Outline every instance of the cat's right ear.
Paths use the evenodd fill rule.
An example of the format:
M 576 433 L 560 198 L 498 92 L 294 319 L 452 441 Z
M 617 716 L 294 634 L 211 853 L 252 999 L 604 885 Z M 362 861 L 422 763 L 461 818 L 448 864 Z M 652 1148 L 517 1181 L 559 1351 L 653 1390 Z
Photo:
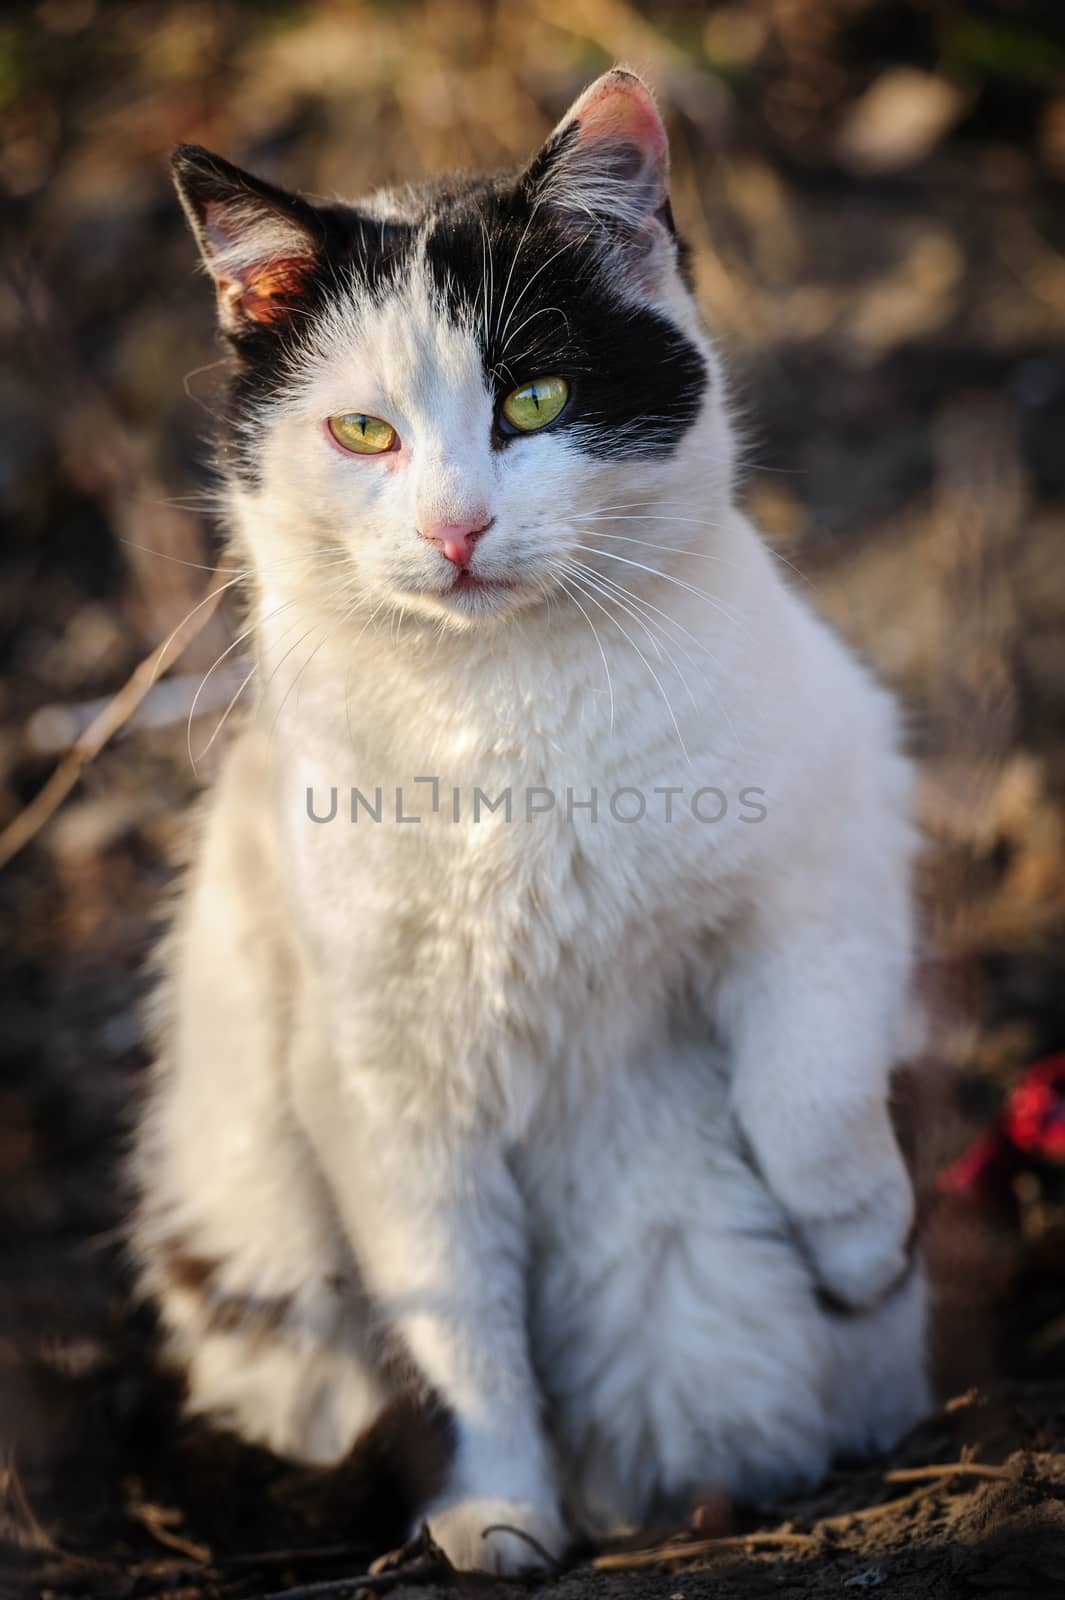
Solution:
M 324 243 L 322 219 L 310 204 L 256 178 L 201 147 L 182 144 L 173 154 L 171 165 L 177 191 L 217 291 L 219 321 L 225 333 L 237 340 L 259 331 L 279 328 L 297 313 L 311 287 Z

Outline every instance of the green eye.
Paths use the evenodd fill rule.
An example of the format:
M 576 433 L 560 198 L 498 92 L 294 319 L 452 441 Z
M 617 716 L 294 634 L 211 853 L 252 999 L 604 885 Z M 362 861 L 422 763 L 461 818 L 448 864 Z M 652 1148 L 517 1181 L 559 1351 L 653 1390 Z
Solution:
M 392 448 L 397 438 L 395 430 L 390 424 L 381 419 L 361 414 L 346 414 L 329 418 L 327 424 L 332 436 L 341 447 L 353 453 L 368 455 L 384 453 Z
M 512 428 L 520 432 L 531 432 L 542 428 L 559 416 L 569 397 L 569 384 L 562 377 L 544 377 L 535 380 L 511 392 L 502 403 L 502 415 Z

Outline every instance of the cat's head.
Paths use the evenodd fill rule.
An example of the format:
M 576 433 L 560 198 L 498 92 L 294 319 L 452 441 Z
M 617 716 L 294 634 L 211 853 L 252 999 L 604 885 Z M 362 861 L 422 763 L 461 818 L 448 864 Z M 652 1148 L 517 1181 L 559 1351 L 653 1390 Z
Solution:
M 225 449 L 238 527 L 271 592 L 286 594 L 299 579 L 337 612 L 403 612 L 464 627 L 557 597 L 587 595 L 597 572 L 624 579 L 625 570 L 597 555 L 608 548 L 653 566 L 657 555 L 639 541 L 657 504 L 669 501 L 684 543 L 696 540 L 700 514 L 711 522 L 728 487 L 730 451 L 718 375 L 692 301 L 686 250 L 675 230 L 669 200 L 667 139 L 651 95 L 635 75 L 616 69 L 582 94 L 525 171 L 501 177 L 447 179 L 345 205 L 316 205 L 267 185 L 197 147 L 181 147 L 173 160 L 178 189 L 217 289 L 220 321 L 236 355 Z

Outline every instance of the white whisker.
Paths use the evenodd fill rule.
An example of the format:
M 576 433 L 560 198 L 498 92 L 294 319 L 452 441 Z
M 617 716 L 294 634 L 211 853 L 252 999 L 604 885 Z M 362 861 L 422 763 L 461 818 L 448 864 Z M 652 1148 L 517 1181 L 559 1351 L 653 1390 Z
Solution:
M 556 306 L 550 306 L 537 309 L 521 322 L 511 335 L 511 339 L 516 338 L 523 328 L 537 317 L 550 312 L 555 312 L 561 317 L 566 326 L 567 336 L 570 336 L 570 327 L 569 320 L 562 309 Z
M 527 280 L 515 298 L 511 311 L 500 335 L 502 342 L 500 357 L 505 356 L 510 342 L 508 335 L 508 329 L 519 304 L 538 277 L 562 254 L 568 249 L 574 247 L 576 241 L 566 241 L 563 245 L 544 261 Z M 583 245 L 588 236 L 579 242 Z
M 170 645 L 188 621 L 205 606 L 216 601 L 224 593 L 242 580 L 243 573 L 212 590 L 190 609 L 159 647 L 156 653 L 156 660 L 149 687 L 156 681 L 160 664 L 166 657 Z
M 573 522 L 587 522 L 627 520 L 682 523 L 713 529 L 720 528 L 719 522 L 703 517 L 693 517 L 665 514 L 658 509 L 659 505 L 669 506 L 670 502 L 655 502 L 651 501 L 609 506 L 592 513 L 578 513 L 569 519 Z M 804 584 L 809 585 L 810 579 L 799 567 L 772 544 L 764 541 L 764 547 L 772 559 L 789 568 Z M 753 570 L 711 553 L 684 549 L 673 552 L 693 555 L 698 559 L 713 560 L 742 572 L 749 572 Z M 622 539 L 628 536 L 602 534 L 597 528 L 596 537 L 611 537 Z M 655 543 L 655 547 L 668 551 L 669 547 L 650 541 L 636 541 L 632 542 Z M 651 506 L 651 510 L 640 510 L 640 506 Z M 632 515 L 617 514 L 627 512 Z
M 607 656 L 598 633 L 590 617 L 580 601 L 566 583 L 561 568 L 556 568 L 556 578 L 587 622 L 599 651 L 606 675 L 609 698 L 609 723 L 611 734 L 614 730 L 615 704 L 613 683 Z
M 222 661 L 226 658 L 265 623 L 297 603 L 294 599 L 279 604 L 265 618 L 257 619 L 231 642 L 215 659 L 202 677 L 191 704 L 186 723 L 186 741 L 188 757 L 194 774 L 198 775 L 197 761 L 192 752 L 192 728 L 198 703 L 208 681 Z M 221 728 L 220 724 L 200 756 L 201 760 L 206 754 Z M 235 699 L 225 713 L 227 717 Z
M 605 533 L 597 527 L 591 530 L 594 537 L 621 542 L 627 542 L 661 551 L 665 554 L 674 554 L 714 562 L 737 571 L 750 573 L 753 569 L 741 566 L 724 558 L 708 552 L 702 552 L 684 547 L 674 547 L 662 544 L 657 541 L 647 540 L 632 536 Z M 610 520 L 630 520 L 625 518 L 611 518 Z M 575 518 L 571 520 L 588 520 Z
M 298 670 L 286 689 L 278 706 L 271 723 L 270 736 L 272 740 L 276 732 L 279 719 L 290 694 L 302 675 L 303 671 L 325 639 L 319 641 L 319 643 L 308 658 Z M 266 688 L 272 683 L 280 668 L 297 647 L 315 632 L 322 633 L 321 627 L 311 626 L 304 631 L 279 661 L 267 681 Z
M 657 614 L 671 627 L 686 635 L 698 649 L 702 650 L 714 665 L 723 670 L 719 658 L 689 629 L 668 613 L 605 575 L 593 574 L 599 581 L 628 598 L 633 604 Z M 739 736 L 730 714 L 718 691 L 717 685 L 680 641 L 671 639 L 671 643 L 680 651 L 684 658 L 700 676 L 712 695 L 715 703 L 736 742 L 740 743 Z M 593 571 L 584 563 L 574 561 L 574 565 L 586 573 Z
M 500 336 L 499 326 L 506 307 L 506 303 L 514 273 L 524 244 L 531 229 L 541 202 L 538 198 L 532 207 L 526 225 L 520 238 L 506 278 L 500 304 L 499 310 L 496 316 L 493 334 L 494 340 L 498 340 Z
M 618 606 L 640 626 L 651 644 L 658 659 L 663 660 L 671 667 L 688 696 L 694 710 L 699 711 L 698 701 L 672 653 L 666 646 L 672 644 L 692 661 L 690 656 L 677 641 L 669 640 L 661 625 L 641 614 L 623 597 L 629 594 L 617 585 L 609 587 L 599 582 L 594 574 L 590 576 L 585 569 L 582 574 L 584 584 L 593 588 L 609 602 Z M 576 580 L 576 573 L 571 571 L 570 575 Z
M 490 294 L 488 276 L 488 266 L 491 250 L 487 227 L 482 216 L 478 215 L 482 236 L 482 302 L 484 338 L 486 350 L 489 344 L 490 305 L 495 293 Z M 494 288 L 494 266 L 493 268 L 493 290 Z
M 222 731 L 229 717 L 247 686 L 258 669 L 258 664 L 254 663 L 240 684 L 227 705 L 220 719 L 200 755 L 201 760 L 205 759 Z
M 670 574 L 648 565 L 620 555 L 616 553 L 576 543 L 575 548 L 641 570 L 670 583 L 709 603 L 737 627 L 750 636 L 740 618 L 723 602 L 715 596 Z
M 655 669 L 620 621 L 609 611 L 585 588 L 585 598 L 605 615 L 627 640 L 650 674 L 667 708 L 683 754 L 687 762 L 691 759 L 670 700 Z M 571 570 L 567 575 L 576 583 L 579 577 Z

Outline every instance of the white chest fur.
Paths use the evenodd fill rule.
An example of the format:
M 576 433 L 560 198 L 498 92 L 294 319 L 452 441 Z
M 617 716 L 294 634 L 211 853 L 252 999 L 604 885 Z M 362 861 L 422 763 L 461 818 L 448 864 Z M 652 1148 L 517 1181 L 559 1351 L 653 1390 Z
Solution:
M 443 1080 L 473 1116 L 489 1109 L 515 1132 L 563 1059 L 590 1074 L 638 1049 L 667 1002 L 694 970 L 707 982 L 711 939 L 751 898 L 750 878 L 785 825 L 772 814 L 780 758 L 764 720 L 737 694 L 739 639 L 719 646 L 726 658 L 683 673 L 641 656 L 624 637 L 590 650 L 586 620 L 538 615 L 479 645 L 469 639 L 365 645 L 341 662 L 326 644 L 307 663 L 298 653 L 275 677 L 262 716 L 274 725 L 274 777 L 293 889 L 306 938 L 332 985 L 377 998 L 373 1021 L 362 1003 L 362 1047 L 406 1068 L 424 1086 Z M 678 618 L 706 632 L 706 606 L 684 595 Z

